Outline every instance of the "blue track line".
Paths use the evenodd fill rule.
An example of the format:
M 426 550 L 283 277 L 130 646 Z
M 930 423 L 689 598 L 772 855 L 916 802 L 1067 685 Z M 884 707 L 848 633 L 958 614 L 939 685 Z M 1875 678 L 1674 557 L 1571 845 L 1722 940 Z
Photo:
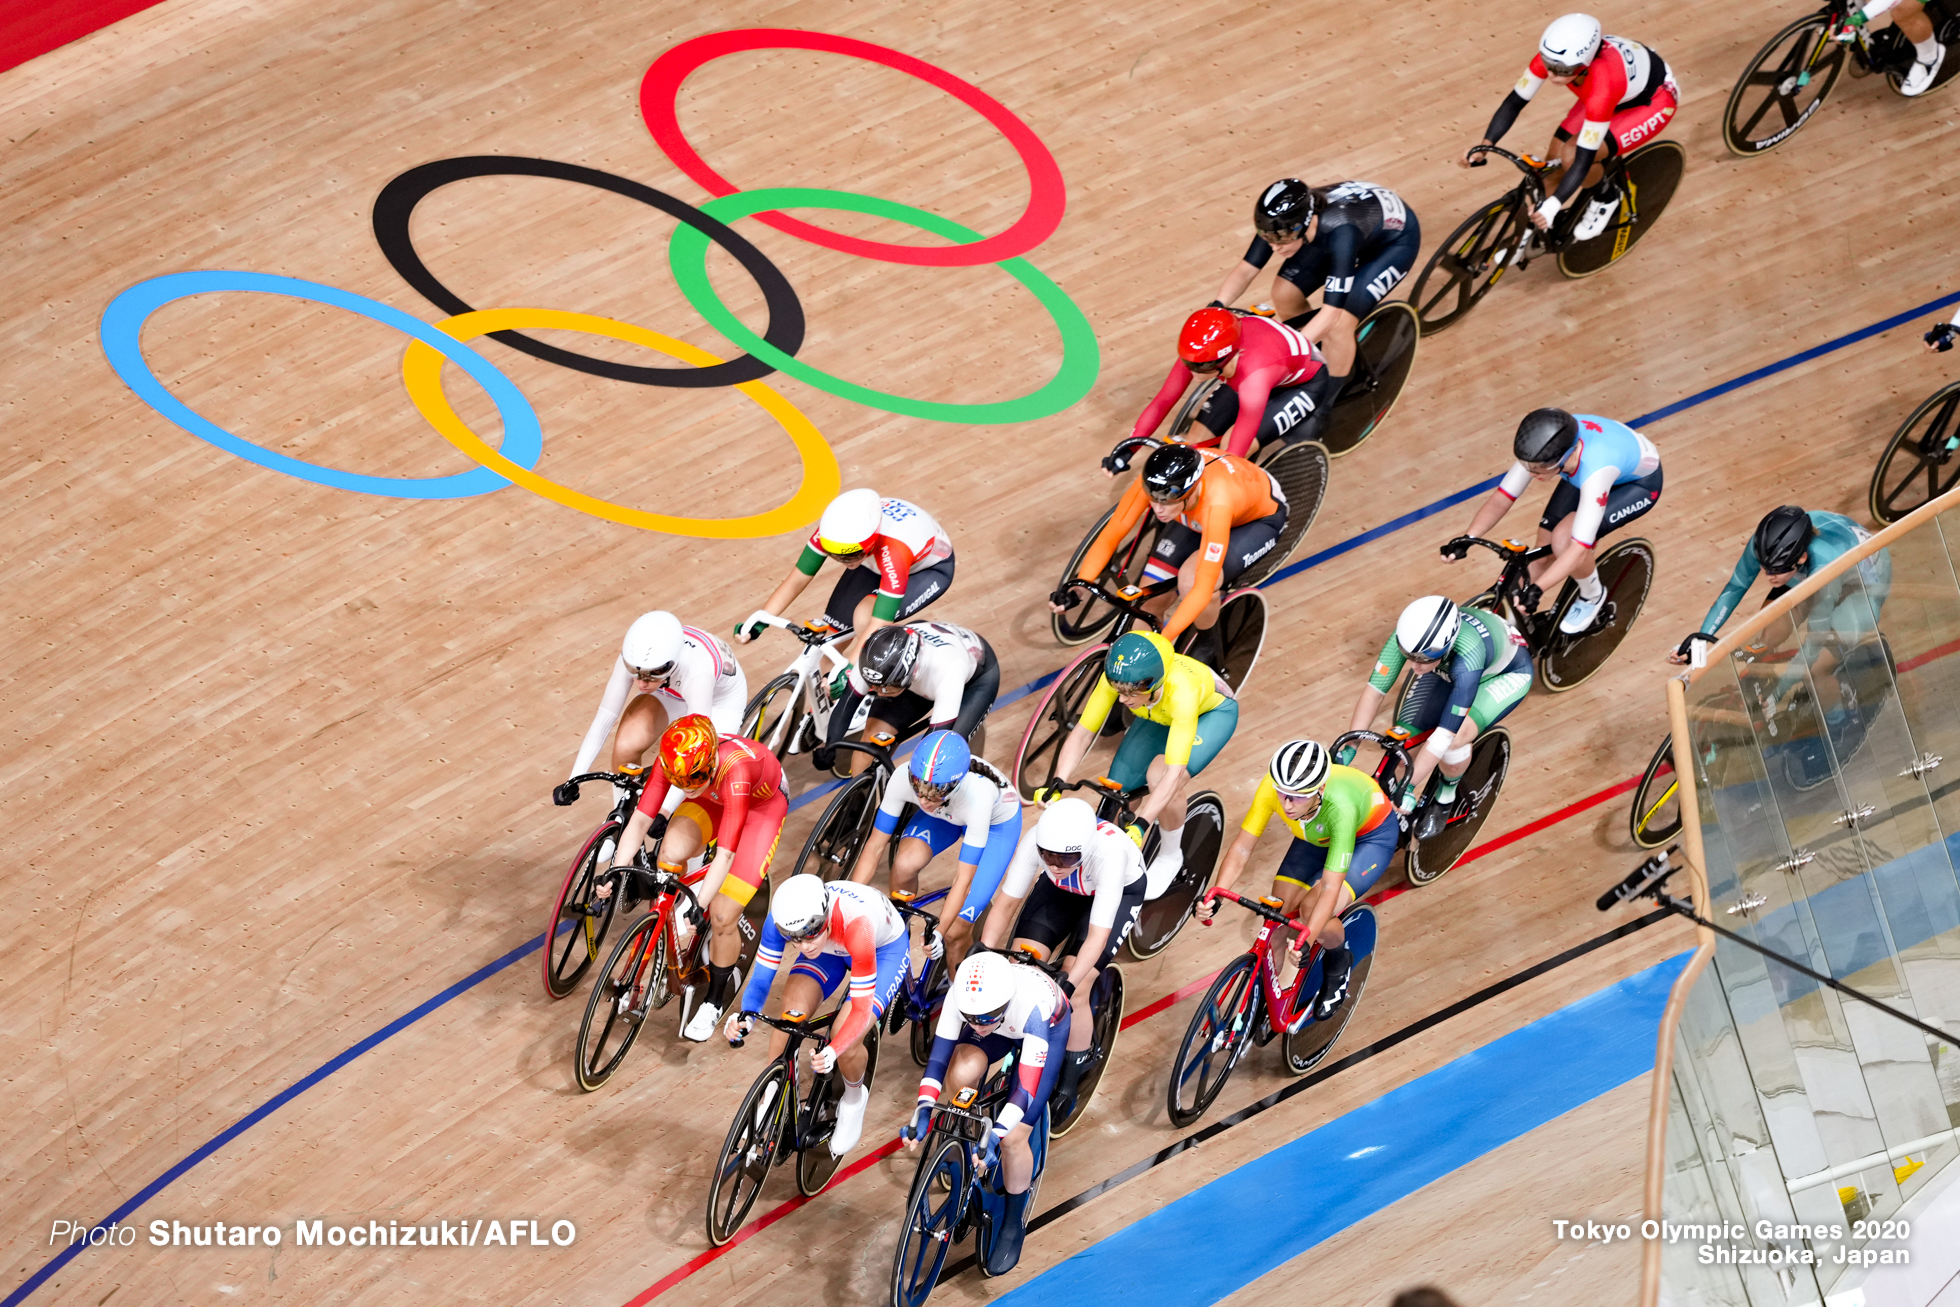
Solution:
M 234 1138 L 353 1060 L 543 945 L 543 933 L 468 976 L 340 1054 L 235 1123 L 177 1163 L 112 1213 L 101 1225 L 118 1222 Z M 1924 313 L 1960 302 L 1960 292 L 1954 292 L 1711 388 L 1633 420 L 1634 427 L 1655 422 L 1906 323 Z M 1496 478 L 1469 487 L 1313 555 L 1276 573 L 1266 584 L 1289 577 L 1444 510 L 1494 486 Z M 81 1248 L 71 1244 L 1 1301 L 0 1307 L 14 1307 L 71 1260 Z M 1003 707 L 1044 688 L 1059 674 L 1058 670 L 1009 692 L 998 699 L 994 707 Z M 796 797 L 789 806 L 793 810 L 833 791 L 840 782 L 830 782 Z

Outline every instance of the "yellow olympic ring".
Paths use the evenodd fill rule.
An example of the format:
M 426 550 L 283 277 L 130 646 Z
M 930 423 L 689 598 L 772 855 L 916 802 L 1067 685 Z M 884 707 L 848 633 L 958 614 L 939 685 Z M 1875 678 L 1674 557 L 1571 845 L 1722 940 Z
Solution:
M 583 494 L 512 462 L 481 439 L 462 422 L 447 399 L 440 382 L 444 356 L 431 346 L 417 340 L 405 352 L 402 368 L 403 383 L 416 407 L 442 437 L 472 459 L 507 480 L 549 500 L 584 513 L 637 528 L 699 538 L 742 539 L 775 535 L 799 529 L 821 515 L 822 508 L 842 490 L 840 466 L 825 438 L 795 406 L 760 380 L 735 385 L 776 420 L 796 447 L 804 470 L 801 486 L 787 502 L 762 514 L 733 518 L 693 518 L 664 515 L 626 507 Z M 642 346 L 699 368 L 721 363 L 719 358 L 685 342 L 630 324 L 590 314 L 531 308 L 506 308 L 463 313 L 433 325 L 461 343 L 502 329 L 549 328 L 582 332 Z

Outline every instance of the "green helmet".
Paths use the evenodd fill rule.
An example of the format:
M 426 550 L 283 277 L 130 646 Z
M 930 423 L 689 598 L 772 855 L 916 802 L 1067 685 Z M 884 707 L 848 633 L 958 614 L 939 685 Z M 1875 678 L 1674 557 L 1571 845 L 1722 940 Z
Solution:
M 1120 636 L 1110 648 L 1105 660 L 1105 676 L 1119 691 L 1132 686 L 1146 688 L 1153 693 L 1161 687 L 1166 673 L 1164 659 L 1155 645 L 1141 634 L 1132 632 Z

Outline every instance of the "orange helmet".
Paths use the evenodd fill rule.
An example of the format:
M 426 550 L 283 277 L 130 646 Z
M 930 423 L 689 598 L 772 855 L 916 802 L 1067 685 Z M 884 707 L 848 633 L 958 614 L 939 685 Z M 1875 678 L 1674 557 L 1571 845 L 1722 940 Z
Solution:
M 720 739 L 712 720 L 704 714 L 692 714 L 679 718 L 666 729 L 659 741 L 659 764 L 670 783 L 684 790 L 698 789 L 711 783 L 715 772 Z
M 1206 307 L 1195 312 L 1187 319 L 1180 334 L 1178 348 L 1179 357 L 1188 365 L 1196 365 L 1203 370 L 1216 370 L 1236 352 L 1240 336 L 1238 317 L 1224 308 Z

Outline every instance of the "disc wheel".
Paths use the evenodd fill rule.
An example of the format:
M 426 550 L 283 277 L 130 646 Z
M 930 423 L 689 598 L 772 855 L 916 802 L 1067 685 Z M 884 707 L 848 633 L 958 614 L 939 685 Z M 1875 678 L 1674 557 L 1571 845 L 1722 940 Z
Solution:
M 1489 203 L 1465 220 L 1430 258 L 1410 291 L 1409 302 L 1415 307 L 1422 335 L 1437 333 L 1459 321 L 1509 269 L 1507 263 L 1523 237 L 1528 223 L 1521 194 L 1515 191 Z
M 1403 300 L 1379 304 L 1356 330 L 1357 361 L 1318 437 L 1330 457 L 1339 457 L 1359 446 L 1389 415 L 1401 393 L 1415 360 L 1421 331 L 1416 310 Z
M 872 828 L 880 799 L 878 776 L 876 770 L 863 773 L 851 779 L 832 797 L 805 842 L 794 869 L 795 874 L 812 873 L 829 882 L 848 877 Z
M 1288 504 L 1288 519 L 1271 552 L 1241 573 L 1234 584 L 1242 588 L 1258 587 L 1281 571 L 1315 522 L 1325 497 L 1329 476 L 1329 457 L 1326 447 L 1316 441 L 1300 441 L 1259 450 L 1258 462 L 1277 480 Z
M 1051 1116 L 1050 1137 L 1058 1138 L 1070 1131 L 1086 1116 L 1102 1077 L 1113 1055 L 1120 1029 L 1124 1003 L 1124 983 L 1120 967 L 1113 962 L 1100 971 L 1094 986 L 1091 1008 L 1094 1015 L 1092 1045 L 1099 1054 L 1081 1076 L 1075 1097 L 1066 1118 L 1056 1119 Z
M 1875 523 L 1889 525 L 1953 488 L 1960 479 L 1960 423 L 1956 423 L 1956 410 L 1960 410 L 1960 382 L 1941 388 L 1915 408 L 1891 438 L 1876 467 L 1869 488 L 1869 510 Z
M 1095 687 L 1108 646 L 1100 643 L 1085 650 L 1064 667 L 1042 694 L 1026 728 L 1015 762 L 1015 783 L 1023 802 L 1032 802 L 1035 791 L 1055 773 L 1056 764 L 1069 731 Z M 1120 705 L 1112 708 L 1102 733 L 1105 739 L 1121 734 L 1127 718 Z
M 1673 763 L 1672 738 L 1664 737 L 1652 757 L 1635 789 L 1629 817 L 1629 832 L 1638 847 L 1650 849 L 1665 846 L 1678 835 L 1682 827 L 1678 796 L 1678 780 Z
M 1946 85 L 1960 74 L 1960 65 L 1955 62 L 1960 49 L 1956 49 L 1956 29 L 1960 24 L 1948 19 L 1934 34 L 1946 48 L 1945 58 L 1930 87 L 1922 94 L 1921 98 Z M 1887 70 L 1885 77 L 1887 84 L 1895 93 L 1899 93 L 1911 55 L 1899 61 L 1906 67 L 1896 66 Z M 1927 13 L 1927 17 L 1938 20 L 1937 9 Z
M 1673 140 L 1658 140 L 1642 145 L 1626 156 L 1623 202 L 1604 231 L 1597 236 L 1568 246 L 1558 254 L 1559 269 L 1567 278 L 1580 278 L 1597 273 L 1625 256 L 1655 223 L 1677 189 L 1686 164 L 1685 148 Z
M 1170 943 L 1188 921 L 1200 896 L 1209 887 L 1222 844 L 1226 813 L 1219 795 L 1206 791 L 1191 797 L 1187 802 L 1182 848 L 1184 863 L 1161 895 L 1143 904 L 1137 923 L 1125 939 L 1125 950 L 1138 961 L 1149 960 Z
M 1248 1045 L 1262 1002 L 1256 983 L 1256 958 L 1250 951 L 1236 958 L 1217 976 L 1187 1028 L 1172 1067 L 1167 1090 L 1167 1108 L 1171 1122 L 1180 1129 L 1194 1123 L 1215 1100 Z
M 1343 1033 L 1358 1006 L 1372 965 L 1375 916 L 1373 908 L 1366 904 L 1357 904 L 1341 917 L 1352 945 L 1364 938 L 1368 941 L 1366 950 L 1354 960 L 1350 974 L 1348 991 L 1340 1006 L 1325 1019 L 1317 1020 L 1285 1035 L 1282 1041 L 1283 1062 L 1288 1073 L 1296 1076 L 1305 1074 L 1321 1062 Z
M 834 1129 L 838 1105 L 845 1088 L 842 1072 L 834 1068 L 829 1074 L 817 1078 L 810 1091 L 810 1101 L 805 1108 L 805 1127 L 801 1132 L 796 1171 L 799 1191 L 806 1197 L 817 1197 L 835 1174 L 842 1160 L 832 1154 L 828 1145 Z M 868 1092 L 873 1085 L 879 1050 L 878 1029 L 874 1024 L 864 1038 L 868 1058 L 863 1083 Z
M 1242 692 L 1262 649 L 1267 627 L 1268 606 L 1260 590 L 1247 588 L 1228 594 L 1221 603 L 1219 616 L 1210 638 L 1210 653 L 1199 659 L 1219 674 L 1235 692 Z M 1192 650 L 1198 645 L 1201 633 L 1194 625 L 1181 632 L 1172 645 L 1177 652 L 1196 657 Z
M 661 918 L 648 914 L 618 941 L 593 987 L 581 1023 L 575 1051 L 575 1073 L 580 1089 L 589 1092 L 599 1089 L 614 1075 L 642 1030 L 651 1007 L 652 992 L 662 983 L 667 961 L 666 950 L 660 943 Z
M 706 1217 L 707 1234 L 713 1247 L 724 1245 L 736 1234 L 757 1199 L 784 1141 L 786 1118 L 786 1072 L 782 1060 L 772 1060 L 750 1087 L 739 1106 L 722 1147 L 711 1182 Z
M 1198 415 L 1222 381 L 1216 374 L 1197 379 L 1197 384 L 1191 386 L 1172 414 L 1166 431 L 1170 439 L 1182 441 L 1196 421 Z
M 942 1000 L 950 984 L 943 958 L 929 960 L 924 986 L 927 995 L 926 1012 L 912 1022 L 909 1034 L 909 1051 L 914 1062 L 922 1068 L 928 1063 L 935 1034 L 932 1009 L 936 1001 Z
M 1122 616 L 1122 612 L 1103 600 L 1078 594 L 1081 602 L 1065 613 L 1050 613 L 1051 632 L 1062 645 L 1073 646 L 1104 638 Z M 1159 526 L 1153 515 L 1147 513 L 1116 551 L 1099 581 L 1106 586 L 1141 583 L 1142 570 L 1155 547 Z M 1056 585 L 1063 589 L 1077 577 L 1083 558 L 1115 513 L 1114 504 L 1101 515 L 1073 551 Z
M 1829 39 L 1829 23 L 1815 14 L 1793 21 L 1774 36 L 1747 65 L 1731 90 L 1723 118 L 1723 139 L 1731 154 L 1753 158 L 1783 143 L 1803 127 L 1822 106 L 1843 69 L 1847 55 L 1844 48 Z
M 1605 550 L 1597 562 L 1597 573 L 1607 595 L 1591 627 L 1571 637 L 1558 632 L 1557 623 L 1577 597 L 1577 586 L 1568 582 L 1552 615 L 1549 641 L 1534 656 L 1536 679 L 1550 693 L 1566 692 L 1585 682 L 1602 666 L 1628 634 L 1643 606 L 1654 577 L 1655 557 L 1651 543 L 1637 538 L 1625 540 Z
M 742 721 L 742 737 L 759 743 L 773 752 L 779 760 L 787 756 L 795 736 L 798 679 L 793 673 L 785 673 L 772 680 L 748 702 Z
M 952 1135 L 934 1133 L 929 1140 L 911 1186 L 892 1267 L 891 1294 L 892 1307 L 922 1307 L 937 1284 L 970 1191 L 965 1140 Z
M 1425 886 L 1448 872 L 1471 846 L 1495 806 L 1508 770 L 1511 747 L 1509 733 L 1498 725 L 1476 737 L 1470 763 L 1458 782 L 1458 793 L 1451 805 L 1452 811 L 1445 829 L 1429 840 L 1410 842 L 1406 870 L 1410 883 Z
M 599 955 L 614 917 L 619 897 L 616 893 L 594 903 L 593 892 L 612 859 L 623 824 L 609 819 L 592 832 L 573 860 L 552 904 L 541 954 L 543 978 L 547 993 L 554 1001 L 570 994 Z

